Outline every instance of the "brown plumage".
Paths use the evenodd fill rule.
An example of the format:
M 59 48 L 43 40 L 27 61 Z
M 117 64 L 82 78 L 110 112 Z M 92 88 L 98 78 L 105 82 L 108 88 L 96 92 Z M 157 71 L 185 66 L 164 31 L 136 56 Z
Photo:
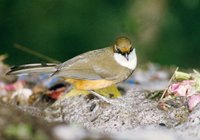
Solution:
M 99 89 L 107 87 L 122 81 L 128 78 L 134 70 L 137 62 L 135 51 L 131 45 L 130 40 L 124 37 L 121 37 L 116 40 L 113 46 L 101 49 L 90 51 L 77 56 L 61 64 L 45 64 L 47 65 L 35 64 L 24 65 L 17 67 L 13 67 L 8 74 L 16 74 L 45 73 L 49 73 L 54 76 L 63 77 L 67 81 L 71 83 L 78 89 L 84 90 L 88 90 Z

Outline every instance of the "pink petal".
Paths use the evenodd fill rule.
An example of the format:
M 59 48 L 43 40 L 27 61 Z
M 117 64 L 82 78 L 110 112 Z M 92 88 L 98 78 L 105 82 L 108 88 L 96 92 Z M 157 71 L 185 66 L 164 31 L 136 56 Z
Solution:
M 194 89 L 195 81 L 193 80 L 184 80 L 184 81 L 173 84 L 169 87 L 169 92 L 172 93 L 173 93 L 177 96 L 186 96 L 188 97 L 194 95 L 192 94 L 196 94 L 195 87 Z
M 195 81 L 193 80 L 184 80 L 180 83 L 183 85 L 191 85 L 191 86 L 195 85 Z
M 192 110 L 200 101 L 200 95 L 194 95 L 190 97 L 188 101 L 189 110 Z
M 186 86 L 180 85 L 175 94 L 178 96 L 186 96 L 187 90 L 188 88 Z
M 180 85 L 180 83 L 175 83 L 177 84 L 173 84 L 170 86 L 170 90 L 172 93 L 176 92 Z

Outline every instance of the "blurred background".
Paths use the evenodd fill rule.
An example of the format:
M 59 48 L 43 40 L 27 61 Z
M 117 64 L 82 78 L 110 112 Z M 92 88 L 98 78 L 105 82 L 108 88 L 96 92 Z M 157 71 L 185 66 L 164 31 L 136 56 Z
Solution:
M 46 61 L 15 48 L 13 44 L 19 44 L 26 47 L 62 62 L 78 54 L 91 50 L 105 47 L 111 45 L 117 36 L 128 36 L 132 40 L 137 52 L 140 64 L 146 63 L 150 61 L 162 64 L 163 65 L 177 65 L 181 67 L 200 67 L 200 0 L 83 0 L 36 0 L 32 1 L 20 0 L 0 0 L 0 54 L 8 54 L 8 58 L 5 62 L 11 65 L 17 65 L 27 63 L 39 62 Z

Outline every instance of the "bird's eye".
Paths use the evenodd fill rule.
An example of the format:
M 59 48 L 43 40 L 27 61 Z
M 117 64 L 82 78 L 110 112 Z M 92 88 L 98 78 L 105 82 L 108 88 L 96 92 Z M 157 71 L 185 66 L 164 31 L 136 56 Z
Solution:
M 118 45 L 114 45 L 114 52 L 117 53 L 122 54 L 122 51 L 116 46 Z
M 115 48 L 115 52 L 117 53 L 121 53 L 121 50 L 119 48 Z

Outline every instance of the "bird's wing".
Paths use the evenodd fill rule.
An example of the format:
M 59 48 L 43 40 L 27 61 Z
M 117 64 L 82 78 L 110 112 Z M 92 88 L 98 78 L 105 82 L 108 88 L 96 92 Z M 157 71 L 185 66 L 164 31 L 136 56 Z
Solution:
M 124 74 L 120 73 L 125 69 L 119 66 L 114 59 L 112 52 L 112 51 L 109 50 L 104 48 L 104 49 L 97 50 L 88 52 L 75 57 L 63 63 L 57 68 L 57 73 L 56 71 L 55 75 L 68 78 L 82 79 L 93 80 L 104 79 L 108 80 L 112 80 L 121 79 L 121 76 Z
M 57 67 L 57 71 L 52 75 L 54 75 L 62 77 L 78 79 L 82 79 L 93 80 L 104 79 L 97 73 L 96 73 L 92 66 L 90 61 L 93 59 L 90 59 L 94 57 L 94 60 L 96 56 L 94 56 L 94 51 L 90 51 L 92 52 L 88 52 L 75 57 L 61 64 Z
M 116 79 L 120 80 L 122 75 L 123 75 L 123 70 L 122 70 L 123 68 L 118 66 L 118 64 L 117 63 L 113 61 L 114 62 L 110 62 L 113 60 L 111 58 L 110 61 L 104 61 L 98 64 L 93 65 L 93 69 L 97 75 L 99 75 L 102 79 L 109 80 L 116 80 Z

